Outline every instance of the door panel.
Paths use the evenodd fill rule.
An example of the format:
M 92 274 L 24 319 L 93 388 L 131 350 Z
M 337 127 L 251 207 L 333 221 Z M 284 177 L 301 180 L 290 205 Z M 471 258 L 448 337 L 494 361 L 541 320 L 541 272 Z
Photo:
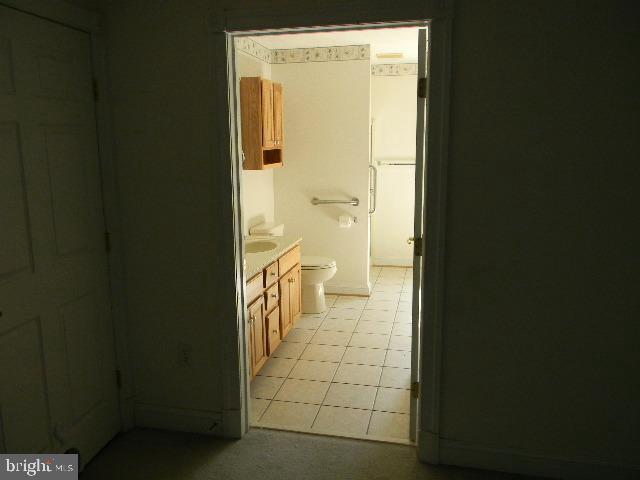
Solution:
M 51 193 L 53 212 L 53 219 L 57 251 L 57 255 L 65 255 L 87 249 L 90 237 L 88 221 L 89 211 L 85 163 L 87 152 L 82 150 L 82 131 L 77 127 L 43 127 L 43 132 Z
M 39 452 L 47 449 L 50 443 L 49 432 L 49 419 L 47 411 L 47 395 L 45 374 L 43 366 L 43 347 L 39 318 L 32 318 L 0 334 L 0 374 L 0 448 L 0 452 Z M 16 388 L 17 379 L 20 387 Z
M 283 122 L 283 100 L 282 85 L 278 83 L 273 83 L 273 124 L 275 145 L 278 147 L 284 147 Z
M 4 279 L 11 275 L 27 270 L 32 270 L 32 253 L 30 239 L 28 213 L 26 209 L 26 188 L 24 183 L 23 164 L 19 142 L 18 124 L 14 122 L 0 124 L 0 174 L 0 232 L 2 232 L 2 241 L 0 245 L 0 279 Z
M 62 451 L 75 447 L 87 461 L 118 431 L 120 423 L 115 375 L 115 358 L 108 288 L 107 258 L 104 247 L 104 233 L 92 81 L 90 37 L 84 33 L 0 6 L 0 121 L 0 204 L 2 241 L 0 245 L 0 355 L 5 371 L 27 372 L 33 377 L 26 382 L 22 374 L 1 379 L 0 402 L 3 410 L 12 409 L 9 421 L 3 411 L 1 419 L 5 438 L 0 440 L 6 449 L 25 452 Z M 11 423 L 25 415 L 29 411 L 28 427 L 17 433 Z M 18 398 L 24 384 L 29 393 Z M 32 429 L 33 441 L 19 436 L 30 434 Z M 40 371 L 42 383 L 34 383 Z
M 282 338 L 286 337 L 292 326 L 292 321 L 290 307 L 290 284 L 291 272 L 289 272 L 280 279 L 280 303 L 281 307 L 280 312 L 280 329 Z
M 264 302 L 261 297 L 249 307 L 249 319 L 250 343 L 252 375 L 254 377 L 266 360 L 266 342 L 265 333 Z
M 274 129 L 273 106 L 273 95 L 272 82 L 268 80 L 261 80 L 262 94 L 262 109 L 263 147 L 270 148 L 274 146 Z
M 0 37 L 0 94 L 14 93 L 13 69 L 12 54 L 11 42 L 9 39 Z
M 301 268 L 299 264 L 292 270 L 292 274 L 293 282 L 290 283 L 290 298 L 289 305 L 291 321 L 292 326 L 299 319 L 301 312 Z

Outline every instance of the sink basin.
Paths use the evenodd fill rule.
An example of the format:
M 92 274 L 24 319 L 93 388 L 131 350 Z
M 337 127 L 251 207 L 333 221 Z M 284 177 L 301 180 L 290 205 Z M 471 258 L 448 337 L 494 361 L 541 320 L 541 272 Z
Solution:
M 245 244 L 245 253 L 257 253 L 271 251 L 277 247 L 277 243 L 270 241 L 265 241 L 261 240 L 259 241 L 255 241 L 249 242 Z

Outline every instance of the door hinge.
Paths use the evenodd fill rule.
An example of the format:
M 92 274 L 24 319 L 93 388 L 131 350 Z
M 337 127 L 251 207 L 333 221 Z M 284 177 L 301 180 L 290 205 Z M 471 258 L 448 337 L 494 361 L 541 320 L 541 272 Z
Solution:
M 105 242 L 105 249 L 106 253 L 110 253 L 111 251 L 111 247 L 110 232 L 106 231 L 104 232 Z
M 99 101 L 99 95 L 98 82 L 96 78 L 94 76 L 92 79 L 92 87 L 93 91 L 94 101 L 97 102 Z
M 419 394 L 420 386 L 419 382 L 413 382 L 412 381 L 410 390 L 411 394 L 411 397 L 416 399 L 419 398 Z
M 427 97 L 427 79 L 428 78 L 424 77 L 418 79 L 417 92 L 418 98 L 421 98 L 426 99 Z
M 423 253 L 423 238 L 421 237 L 415 237 L 414 242 L 414 256 L 421 257 Z
M 119 391 L 122 387 L 122 378 L 121 371 L 118 369 L 116 369 L 115 372 L 116 384 Z

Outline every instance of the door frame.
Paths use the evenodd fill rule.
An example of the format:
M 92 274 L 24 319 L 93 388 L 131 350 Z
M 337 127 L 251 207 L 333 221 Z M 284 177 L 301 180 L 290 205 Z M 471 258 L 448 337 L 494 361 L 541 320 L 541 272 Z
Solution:
M 211 157 L 222 159 L 232 184 L 227 184 L 232 200 L 232 209 L 223 213 L 233 228 L 233 238 L 226 238 L 235 253 L 234 258 L 228 260 L 235 272 L 236 315 L 234 321 L 225 322 L 222 330 L 225 363 L 223 367 L 223 429 L 225 436 L 240 438 L 249 430 L 249 381 L 245 366 L 248 362 L 246 343 L 246 313 L 244 308 L 243 251 L 240 174 L 241 166 L 237 142 L 238 106 L 231 101 L 237 96 L 229 94 L 236 88 L 230 83 L 235 77 L 234 38 L 239 35 L 256 35 L 286 30 L 303 31 L 348 28 L 417 21 L 429 23 L 429 38 L 430 46 L 428 98 L 435 100 L 427 106 L 428 137 L 423 181 L 425 190 L 423 268 L 425 275 L 421 294 L 425 305 L 421 328 L 420 389 L 421 393 L 419 427 L 416 440 L 419 458 L 428 463 L 439 463 L 440 417 L 441 342 L 443 318 L 444 260 L 449 123 L 451 42 L 453 0 L 425 0 L 419 4 L 395 5 L 357 0 L 345 2 L 325 2 L 313 7 L 270 7 L 246 9 L 234 8 L 215 12 L 209 18 L 212 90 L 210 104 L 215 142 Z
M 92 73 L 95 80 L 96 98 L 94 103 L 98 146 L 99 170 L 101 178 L 101 195 L 106 233 L 108 232 L 110 249 L 107 255 L 109 295 L 111 310 L 110 314 L 113 326 L 116 365 L 119 374 L 114 373 L 114 382 L 119 382 L 119 406 L 121 431 L 126 431 L 134 426 L 134 385 L 127 338 L 127 332 L 123 252 L 120 213 L 113 152 L 113 139 L 107 69 L 106 42 L 104 36 L 102 15 L 84 9 L 59 0 L 0 0 L 0 5 L 28 14 L 36 16 L 88 34 L 90 38 Z

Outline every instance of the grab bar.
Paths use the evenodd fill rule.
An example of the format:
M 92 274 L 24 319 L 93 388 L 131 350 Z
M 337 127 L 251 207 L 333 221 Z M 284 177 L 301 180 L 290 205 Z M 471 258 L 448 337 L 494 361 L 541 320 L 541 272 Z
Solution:
M 369 190 L 371 198 L 371 203 L 372 205 L 369 211 L 369 216 L 375 213 L 377 206 L 377 168 L 373 165 L 369 165 L 370 172 L 373 172 L 373 176 L 370 177 L 370 190 Z M 371 182 L 371 179 L 373 179 L 373 182 Z
M 350 200 L 322 200 L 315 197 L 310 201 L 313 205 L 336 204 L 348 204 L 354 206 L 358 206 L 359 204 L 359 199 L 354 197 Z

